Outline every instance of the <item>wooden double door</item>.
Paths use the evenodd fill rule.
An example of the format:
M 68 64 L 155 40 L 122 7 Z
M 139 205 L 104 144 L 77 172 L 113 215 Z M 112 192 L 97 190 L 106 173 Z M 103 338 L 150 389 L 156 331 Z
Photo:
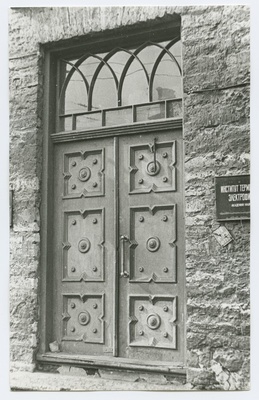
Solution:
M 66 354 L 119 357 L 125 359 L 162 362 L 182 362 L 184 354 L 184 248 L 183 199 L 182 134 L 180 130 L 129 135 L 60 143 L 55 145 L 54 162 L 53 275 L 53 330 L 52 339 L 59 343 L 60 351 Z

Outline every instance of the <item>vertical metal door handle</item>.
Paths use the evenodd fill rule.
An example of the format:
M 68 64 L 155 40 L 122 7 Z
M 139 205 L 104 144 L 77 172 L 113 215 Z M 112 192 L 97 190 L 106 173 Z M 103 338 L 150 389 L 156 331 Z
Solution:
M 129 273 L 125 270 L 125 242 L 129 240 L 129 238 L 127 236 L 123 235 L 120 237 L 121 245 L 121 269 L 120 276 L 123 277 L 129 277 Z

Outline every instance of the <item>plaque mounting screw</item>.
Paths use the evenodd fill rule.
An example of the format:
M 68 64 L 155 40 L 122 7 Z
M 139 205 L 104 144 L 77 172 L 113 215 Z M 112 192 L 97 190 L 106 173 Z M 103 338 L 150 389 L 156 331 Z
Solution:
M 73 266 L 71 269 L 72 272 L 75 272 L 76 270 L 75 266 L 74 268 Z
M 138 156 L 139 160 L 143 160 L 144 157 L 143 154 L 141 154 Z
M 75 165 L 76 167 L 76 162 L 74 160 L 72 163 L 73 168 Z
M 93 306 L 94 309 L 98 309 L 96 308 L 98 307 L 96 303 L 94 303 Z
M 98 160 L 96 159 L 94 159 L 93 162 L 93 164 L 97 164 Z
M 168 218 L 165 214 L 163 217 L 163 221 L 165 221 L 165 223 L 168 219 Z
M 168 333 L 166 332 L 162 335 L 166 338 L 168 337 Z
M 74 190 L 76 187 L 76 185 L 74 184 L 70 187 Z
M 162 158 L 167 158 L 168 154 L 167 152 L 163 152 L 162 156 L 164 157 Z
M 71 303 L 71 308 L 75 309 L 74 308 L 76 307 L 74 302 Z
M 93 333 L 97 333 L 97 329 L 95 327 L 92 331 Z
M 140 336 L 143 336 L 144 334 L 143 330 L 140 330 L 139 333 Z
M 140 216 L 139 219 L 140 222 L 143 222 L 144 221 L 144 217 L 142 216 Z
M 71 332 L 75 332 L 75 327 L 72 327 L 71 330 Z
M 97 182 L 94 182 L 92 185 L 94 188 L 97 187 Z
M 139 308 L 140 311 L 143 311 L 144 307 L 143 305 L 140 305 Z
M 72 225 L 76 225 L 76 220 L 72 220 Z
M 139 267 L 139 271 L 142 272 L 144 271 L 144 268 L 143 267 Z
M 97 223 L 97 219 L 95 217 L 92 222 L 94 223 L 92 224 L 96 224 Z
M 97 271 L 97 267 L 95 266 L 91 269 L 95 272 Z
M 168 178 L 167 177 L 163 177 L 163 182 L 167 182 L 168 180 Z
M 166 267 L 162 269 L 164 270 L 163 271 L 166 273 L 168 272 L 168 268 Z
M 164 306 L 163 309 L 166 313 L 168 310 L 168 306 Z
M 141 179 L 138 180 L 138 183 L 141 184 L 145 181 L 141 178 Z

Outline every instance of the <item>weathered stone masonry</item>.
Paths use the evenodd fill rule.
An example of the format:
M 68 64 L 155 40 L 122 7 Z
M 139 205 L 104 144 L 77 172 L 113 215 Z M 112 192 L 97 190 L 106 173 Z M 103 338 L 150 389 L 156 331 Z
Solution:
M 216 241 L 211 232 L 216 227 L 215 210 L 214 176 L 227 174 L 232 175 L 249 173 L 249 9 L 244 6 L 197 7 L 149 7 L 75 8 L 27 8 L 15 9 L 10 12 L 10 37 L 9 42 L 10 66 L 10 182 L 14 191 L 14 224 L 11 230 L 10 303 L 11 368 L 32 371 L 35 367 L 35 355 L 39 341 L 38 332 L 40 288 L 40 219 L 42 162 L 43 72 L 44 44 L 86 35 L 90 32 L 104 31 L 151 20 L 175 13 L 181 14 L 183 52 L 185 170 L 187 319 L 186 333 L 187 359 L 187 381 L 198 388 L 245 389 L 249 386 L 249 222 L 233 222 L 225 224 L 235 240 L 223 248 Z

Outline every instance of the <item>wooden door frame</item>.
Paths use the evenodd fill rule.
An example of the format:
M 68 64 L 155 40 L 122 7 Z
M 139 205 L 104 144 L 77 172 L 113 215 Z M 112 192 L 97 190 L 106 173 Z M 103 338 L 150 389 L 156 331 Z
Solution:
M 52 294 L 51 280 L 52 264 L 52 246 L 51 227 L 53 208 L 52 209 L 53 189 L 53 179 L 49 178 L 53 176 L 53 152 L 54 145 L 63 142 L 96 138 L 114 137 L 116 142 L 116 137 L 124 135 L 129 135 L 151 133 L 168 131 L 176 129 L 182 129 L 182 119 L 178 118 L 172 118 L 164 120 L 158 120 L 154 122 L 135 123 L 130 125 L 118 126 L 87 130 L 81 130 L 73 133 L 69 132 L 63 133 L 55 133 L 55 116 L 53 112 L 56 108 L 56 96 L 54 91 L 57 75 L 56 62 L 63 48 L 57 48 L 53 49 L 45 49 L 44 77 L 45 77 L 44 89 L 43 138 L 43 147 L 42 182 L 41 189 L 42 193 L 41 210 L 41 227 L 40 234 L 41 246 L 40 269 L 40 313 L 39 330 L 40 342 L 36 356 L 36 360 L 41 363 L 55 363 L 79 365 L 103 366 L 118 368 L 124 368 L 128 369 L 174 373 L 185 373 L 184 363 L 175 367 L 172 363 L 166 363 L 157 367 L 156 363 L 135 363 L 129 360 L 124 360 L 117 358 L 77 356 L 66 357 L 60 353 L 50 353 L 47 345 L 51 342 L 52 330 Z M 115 221 L 116 236 L 118 241 L 118 223 Z M 141 33 L 138 33 L 137 37 L 141 37 Z M 115 303 L 114 312 L 117 306 Z
M 67 364 L 101 367 L 120 368 L 158 372 L 165 372 L 177 374 L 184 374 L 185 370 L 184 366 L 186 362 L 181 363 L 165 362 L 158 366 L 155 362 L 137 363 L 133 360 L 116 358 L 116 348 L 114 356 L 109 359 L 109 357 L 77 356 L 69 356 L 57 353 L 50 353 L 47 347 L 52 333 L 51 320 L 53 315 L 48 315 L 48 310 L 51 310 L 51 293 L 47 290 L 51 282 L 51 263 L 50 258 L 52 250 L 51 237 L 49 233 L 51 229 L 52 211 L 51 202 L 53 195 L 53 183 L 48 177 L 48 173 L 52 166 L 53 143 L 59 143 L 86 139 L 101 138 L 114 137 L 116 142 L 116 137 L 124 135 L 147 134 L 161 132 L 165 132 L 182 129 L 182 119 L 171 119 L 161 122 L 150 122 L 143 124 L 138 124 L 95 131 L 85 131 L 77 132 L 76 136 L 63 134 L 53 134 L 45 143 L 44 149 L 47 153 L 48 157 L 44 156 L 44 180 L 43 191 L 42 209 L 41 252 L 42 256 L 41 261 L 42 276 L 41 281 L 41 325 L 40 329 L 41 337 L 41 342 L 39 351 L 37 355 L 37 360 L 42 363 Z M 115 235 L 118 244 L 118 218 L 116 218 L 115 225 Z M 114 325 L 115 330 L 113 335 L 117 335 L 117 323 L 115 320 Z M 114 300 L 114 313 L 119 304 Z M 116 251 L 116 259 L 118 266 L 118 251 Z M 118 273 L 115 277 L 115 282 L 118 282 Z M 116 214 L 118 211 L 118 207 L 115 203 Z M 185 327 L 185 318 L 183 318 L 183 323 Z M 115 291 L 114 296 L 117 296 Z M 185 337 L 183 342 L 186 342 Z

